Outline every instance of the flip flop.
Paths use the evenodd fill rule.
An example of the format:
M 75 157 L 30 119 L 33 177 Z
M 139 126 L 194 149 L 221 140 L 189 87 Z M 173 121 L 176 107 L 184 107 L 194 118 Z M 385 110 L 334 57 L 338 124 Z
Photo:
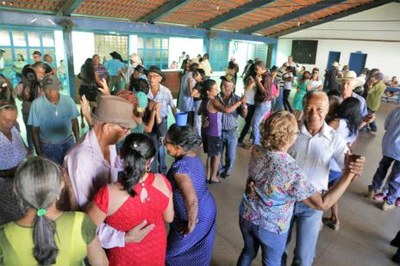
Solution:
M 332 229 L 332 230 L 337 231 L 340 229 L 340 225 L 336 223 L 334 223 L 332 219 L 327 217 L 324 217 L 322 220 L 324 224 L 325 225 Z
M 208 184 L 217 184 L 221 182 L 220 180 L 216 181 L 211 179 L 207 181 L 210 183 Z

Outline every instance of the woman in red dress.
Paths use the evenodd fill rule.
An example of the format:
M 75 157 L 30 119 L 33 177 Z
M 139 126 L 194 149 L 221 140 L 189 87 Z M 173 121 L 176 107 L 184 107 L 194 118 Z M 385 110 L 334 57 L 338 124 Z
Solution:
M 171 223 L 174 215 L 171 186 L 166 177 L 160 174 L 155 174 L 150 172 L 150 165 L 156 152 L 154 144 L 151 138 L 146 135 L 137 133 L 133 133 L 126 138 L 121 149 L 121 156 L 124 161 L 124 169 L 119 182 L 111 185 L 107 185 L 98 191 L 88 209 L 88 214 L 98 226 L 103 222 L 103 221 L 116 229 L 123 231 L 127 231 L 139 224 L 144 220 L 149 224 L 155 224 L 154 229 L 139 243 L 128 243 L 123 247 L 116 247 L 109 250 L 107 254 L 111 265 L 165 265 L 166 245 L 166 230 L 164 222 Z

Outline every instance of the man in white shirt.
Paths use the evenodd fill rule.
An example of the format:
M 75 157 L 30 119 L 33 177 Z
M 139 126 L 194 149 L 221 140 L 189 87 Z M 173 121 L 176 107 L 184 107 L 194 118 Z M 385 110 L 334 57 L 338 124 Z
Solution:
M 329 109 L 329 103 L 327 95 L 323 92 L 319 91 L 311 91 L 305 95 L 303 100 L 304 112 L 304 122 L 301 126 L 298 138 L 289 151 L 290 155 L 294 158 L 316 189 L 322 193 L 327 190 L 328 186 L 329 166 L 330 161 L 334 159 L 340 166 L 344 167 L 344 163 L 345 153 L 349 151 L 346 142 L 335 131 L 324 122 Z M 313 262 L 318 236 L 320 229 L 323 212 L 311 208 L 301 202 L 296 203 L 291 228 L 289 232 L 288 243 L 290 240 L 291 230 L 296 222 L 297 235 L 293 265 L 311 266 Z M 282 265 L 286 265 L 286 253 L 282 261 Z M 361 158 L 359 162 L 364 161 L 366 158 Z

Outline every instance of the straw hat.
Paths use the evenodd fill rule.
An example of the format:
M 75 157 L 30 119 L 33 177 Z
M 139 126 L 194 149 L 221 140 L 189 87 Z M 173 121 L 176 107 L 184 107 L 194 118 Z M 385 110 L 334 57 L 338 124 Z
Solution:
M 337 67 L 341 66 L 340 65 L 337 61 L 334 61 L 332 64 L 332 66 Z
M 355 71 L 348 71 L 346 72 L 345 72 L 342 78 L 338 78 L 335 80 L 339 83 L 340 83 L 346 80 L 354 80 L 354 87 L 358 87 L 363 85 L 365 83 L 365 79 L 363 82 L 363 78 L 358 78 L 357 75 Z

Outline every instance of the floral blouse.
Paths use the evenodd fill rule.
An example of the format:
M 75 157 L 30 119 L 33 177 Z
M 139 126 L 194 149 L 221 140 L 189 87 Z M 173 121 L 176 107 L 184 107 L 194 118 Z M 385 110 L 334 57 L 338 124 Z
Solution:
M 240 214 L 244 219 L 269 231 L 275 233 L 284 233 L 288 231 L 291 218 L 293 214 L 294 203 L 305 199 L 314 194 L 316 190 L 303 173 L 293 158 L 287 153 L 276 151 L 269 151 L 260 146 L 254 146 L 249 165 L 249 174 L 248 178 L 254 181 L 253 193 L 248 194 L 244 193 L 240 207 Z

